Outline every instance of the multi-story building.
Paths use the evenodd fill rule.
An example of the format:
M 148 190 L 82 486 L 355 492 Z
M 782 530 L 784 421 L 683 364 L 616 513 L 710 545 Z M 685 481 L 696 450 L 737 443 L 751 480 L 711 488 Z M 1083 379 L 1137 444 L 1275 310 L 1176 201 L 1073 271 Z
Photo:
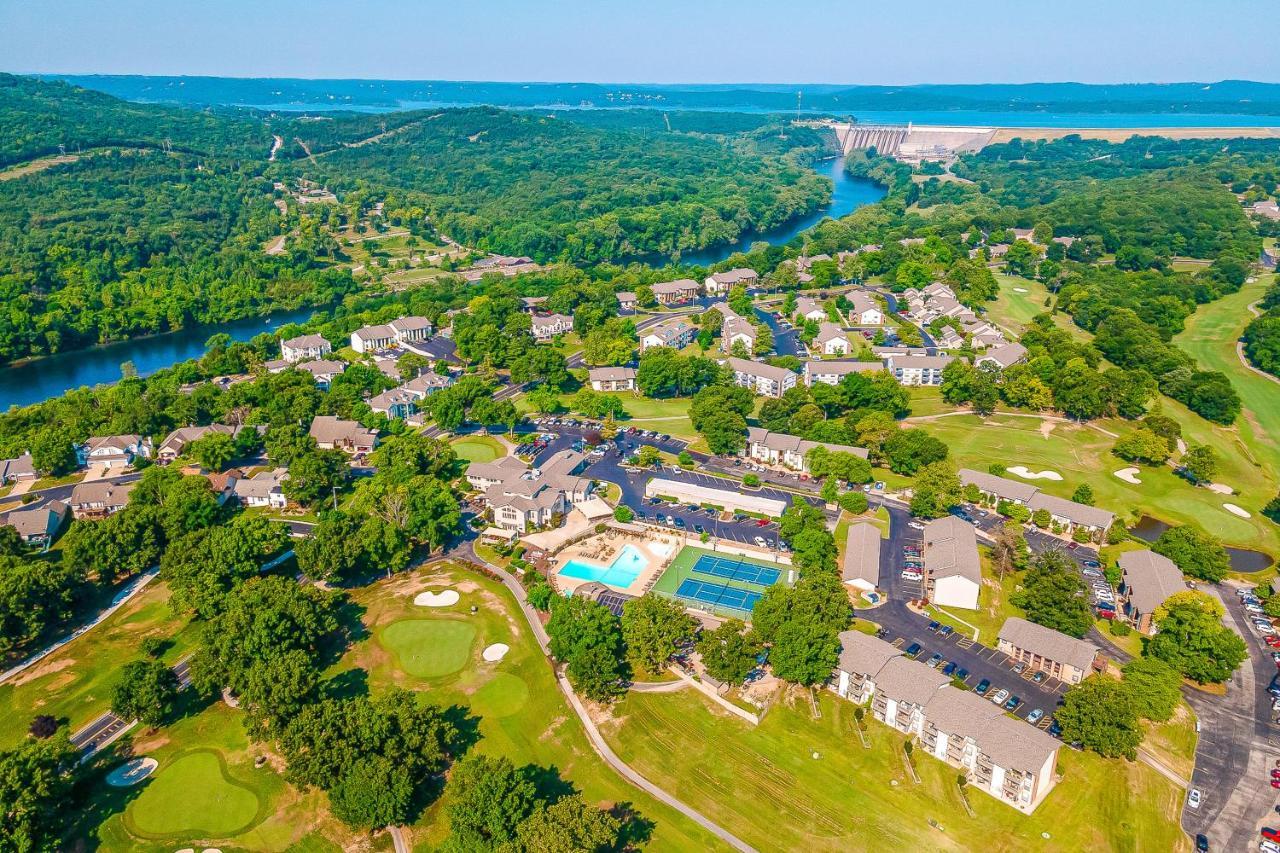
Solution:
M 72 490 L 68 503 L 75 519 L 100 519 L 120 511 L 127 505 L 130 494 L 137 483 L 114 483 L 109 481 L 97 480 L 77 484 Z
M 663 346 L 680 349 L 691 344 L 697 334 L 697 328 L 682 319 L 674 318 L 662 322 L 640 333 L 640 348 L 642 353 L 652 347 Z
M 1034 485 L 962 467 L 958 473 L 962 485 L 974 485 L 988 501 L 1005 501 L 1025 506 L 1033 512 L 1043 510 L 1049 513 L 1051 523 L 1057 525 L 1066 533 L 1072 533 L 1078 529 L 1087 530 L 1094 538 L 1106 532 L 1114 521 L 1114 513 L 1107 510 L 1079 503 L 1044 493 Z
M 848 314 L 851 325 L 882 325 L 885 321 L 884 313 L 879 304 L 869 294 L 859 291 L 855 291 L 849 294 L 848 299 L 853 304 Z
M 150 438 L 144 438 L 134 434 L 92 437 L 77 447 L 77 455 L 81 465 L 98 466 L 105 468 L 120 468 L 132 465 L 137 458 L 149 459 L 152 455 L 153 447 Z
M 1027 360 L 1028 351 L 1022 344 L 1014 342 L 993 347 L 975 360 L 975 365 L 980 367 L 986 364 L 990 364 L 1002 370 Z
M 357 422 L 342 419 L 335 416 L 316 416 L 310 426 L 309 433 L 316 441 L 320 449 L 339 449 L 351 454 L 368 453 L 377 447 L 378 440 L 377 431 L 366 428 Z
M 396 342 L 396 332 L 388 325 L 371 325 L 362 327 L 351 333 L 350 342 L 352 349 L 359 353 L 367 353 L 389 348 Z
M 755 427 L 749 427 L 747 442 L 742 452 L 744 457 L 769 465 L 781 466 L 804 473 L 809 473 L 809 464 L 808 455 L 813 449 L 821 447 L 831 452 L 839 452 L 848 453 L 864 459 L 868 458 L 868 451 L 863 448 L 812 441 L 795 436 L 770 431 Z
M 726 294 L 733 286 L 738 285 L 748 288 L 758 283 L 759 278 L 757 273 L 753 270 L 745 268 L 737 268 L 712 274 L 704 281 L 707 295 L 714 296 Z
M 1067 684 L 1077 684 L 1094 671 L 1099 651 L 1097 646 L 1019 617 L 1009 617 L 998 633 L 998 650 L 1035 671 L 1040 671 Z
M 1122 553 L 1117 561 L 1122 573 L 1121 584 L 1118 591 L 1121 610 L 1127 620 L 1142 633 L 1151 634 L 1153 628 L 1152 613 L 1172 595 L 1186 589 L 1181 570 L 1168 558 L 1149 550 L 1144 549 Z
M 873 362 L 832 360 L 830 361 L 809 361 L 804 363 L 802 376 L 806 386 L 812 386 L 816 383 L 822 383 L 830 385 L 837 385 L 848 375 L 852 373 L 876 373 L 885 369 L 883 363 L 879 361 Z
M 701 286 L 695 281 L 691 279 L 681 279 L 672 281 L 659 283 L 650 286 L 655 298 L 661 305 L 671 305 L 684 303 L 698 298 L 701 293 Z
M 635 368 L 627 367 L 605 367 L 601 368 L 593 368 L 588 371 L 589 381 L 594 391 L 634 391 L 637 372 Z
M 390 419 L 406 419 L 417 412 L 416 402 L 421 398 L 402 388 L 394 388 L 377 395 L 367 400 L 372 412 L 383 414 Z
M 277 509 L 284 509 L 289 504 L 283 489 L 283 482 L 289 478 L 287 468 L 280 467 L 270 471 L 261 471 L 252 477 L 239 479 L 234 485 L 233 493 L 243 506 L 254 507 L 267 507 Z
M 980 588 L 982 583 L 981 566 L 974 529 L 972 525 L 955 516 L 947 516 L 925 524 L 923 534 L 923 560 L 926 584 L 930 591 L 929 598 L 938 605 L 977 609 Z
M 828 320 L 827 310 L 814 299 L 809 297 L 799 297 L 796 302 L 796 309 L 793 316 L 797 318 L 802 322 L 811 321 L 820 323 Z
M 392 331 L 397 343 L 402 344 L 426 341 L 430 338 L 433 326 L 429 319 L 421 316 L 404 316 L 391 321 L 388 326 Z
M 556 314 L 547 314 L 545 315 L 534 315 L 531 319 L 531 331 L 534 338 L 539 341 L 547 341 L 558 335 L 572 331 L 574 326 L 574 318 L 568 315 Z
M 319 359 L 330 353 L 332 349 L 331 343 L 320 334 L 295 337 L 281 342 L 282 359 L 291 363 L 307 360 Z
M 822 322 L 819 331 L 813 342 L 813 346 L 824 355 L 831 355 L 844 356 L 850 353 L 850 343 L 845 333 L 838 325 L 828 322 Z
M 157 450 L 157 462 L 161 464 L 169 464 L 182 454 L 190 444 L 209 434 L 218 433 L 232 436 L 237 432 L 236 428 L 221 424 L 213 424 L 205 426 L 194 426 L 182 427 L 174 430 L 162 441 Z
M 796 386 L 799 376 L 791 370 L 735 357 L 730 357 L 726 361 L 734 373 L 734 382 L 739 386 L 748 388 L 758 395 L 780 398 L 787 390 Z
M 323 390 L 327 390 L 335 378 L 343 373 L 347 366 L 345 362 L 338 360 L 318 360 L 304 362 L 297 365 L 298 369 L 310 374 L 318 386 Z
M 756 326 L 736 313 L 724 303 L 719 303 L 714 307 L 723 314 L 724 320 L 721 332 L 720 347 L 723 352 L 730 353 L 736 343 L 741 343 L 748 354 L 753 353 L 759 333 Z
M 473 488 L 483 491 L 483 500 L 493 515 L 494 526 L 519 533 L 548 526 L 567 513 L 574 504 L 587 500 L 591 490 L 591 480 L 577 475 L 586 461 L 583 455 L 570 449 L 554 455 L 538 468 L 527 468 L 515 457 L 506 457 L 491 463 L 469 465 L 466 475 Z
M 902 386 L 938 386 L 942 384 L 942 374 L 945 367 L 954 359 L 950 356 L 944 355 L 929 356 L 905 355 L 893 355 L 885 358 L 885 367 Z

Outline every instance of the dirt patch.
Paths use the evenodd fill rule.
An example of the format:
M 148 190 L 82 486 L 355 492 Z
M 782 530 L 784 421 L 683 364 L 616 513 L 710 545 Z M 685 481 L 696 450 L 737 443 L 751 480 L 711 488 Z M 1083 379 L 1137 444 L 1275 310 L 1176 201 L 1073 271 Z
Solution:
M 77 659 L 70 657 L 60 657 L 47 660 L 25 670 L 9 681 L 13 686 L 18 686 L 47 675 L 59 672 L 73 666 L 77 663 Z
M 556 736 L 556 730 L 565 723 L 569 718 L 565 715 L 559 715 L 550 721 L 543 732 L 539 737 L 539 741 L 546 741 Z
M 1041 421 L 1039 428 L 1040 434 L 1046 439 L 1050 438 L 1051 434 L 1059 424 L 1057 422 L 1045 419 Z

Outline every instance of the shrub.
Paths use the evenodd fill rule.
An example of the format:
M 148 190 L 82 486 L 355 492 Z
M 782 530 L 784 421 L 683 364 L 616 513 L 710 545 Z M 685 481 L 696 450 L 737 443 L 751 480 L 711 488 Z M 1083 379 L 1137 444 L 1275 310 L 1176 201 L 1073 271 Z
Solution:
M 1131 632 L 1131 627 L 1125 622 L 1119 619 L 1110 620 L 1109 631 L 1113 636 L 1120 637 L 1128 636 Z
M 760 479 L 754 472 L 744 475 L 742 482 L 744 486 L 754 488 L 760 485 Z

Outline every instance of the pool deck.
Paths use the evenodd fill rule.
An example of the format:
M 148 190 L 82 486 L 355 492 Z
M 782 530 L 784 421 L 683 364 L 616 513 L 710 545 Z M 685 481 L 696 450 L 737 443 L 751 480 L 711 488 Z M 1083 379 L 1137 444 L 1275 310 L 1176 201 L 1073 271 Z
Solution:
M 626 545 L 632 545 L 645 558 L 647 565 L 629 586 L 621 587 L 606 583 L 610 588 L 636 596 L 642 595 L 655 584 L 665 569 L 683 546 L 678 537 L 646 532 L 642 533 L 610 527 L 606 532 L 570 545 L 556 555 L 554 571 L 551 576 L 557 589 L 563 593 L 571 593 L 580 586 L 594 581 L 562 576 L 558 573 L 571 560 L 607 568 L 616 559 Z

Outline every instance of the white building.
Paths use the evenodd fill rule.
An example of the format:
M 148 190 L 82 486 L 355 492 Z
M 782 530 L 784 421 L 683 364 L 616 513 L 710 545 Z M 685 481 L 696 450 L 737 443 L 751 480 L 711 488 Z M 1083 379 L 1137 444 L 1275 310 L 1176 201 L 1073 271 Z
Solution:
M 604 367 L 602 368 L 593 368 L 588 371 L 589 380 L 593 390 L 610 392 L 615 391 L 634 391 L 636 387 L 635 381 L 637 372 L 635 368 L 627 367 Z
M 574 326 L 574 318 L 568 315 L 556 314 L 548 314 L 546 315 L 536 315 L 531 318 L 531 331 L 534 338 L 539 341 L 547 341 L 558 335 L 572 331 Z
M 848 315 L 851 325 L 882 325 L 885 321 L 884 313 L 879 304 L 874 299 L 864 292 L 854 291 L 848 297 L 852 305 Z
M 809 361 L 804 363 L 802 376 L 806 386 L 812 386 L 816 383 L 822 383 L 830 385 L 836 385 L 843 381 L 844 377 L 852 373 L 876 373 L 885 369 L 882 362 L 844 361 Z
M 362 327 L 351 333 L 350 342 L 352 349 L 359 353 L 366 353 L 391 347 L 396 341 L 395 331 L 388 325 L 373 325 Z
M 432 324 L 429 319 L 419 316 L 403 316 L 392 321 L 387 325 L 393 332 L 397 343 L 403 344 L 426 341 L 430 336 L 432 331 Z
M 576 475 L 586 460 L 583 455 L 569 449 L 554 455 L 538 468 L 527 468 L 515 457 L 505 457 L 490 463 L 472 463 L 465 474 L 473 487 L 483 491 L 483 500 L 493 515 L 493 524 L 500 529 L 521 533 L 534 529 L 547 527 L 566 514 L 573 505 L 588 500 L 592 486 L 591 479 Z
M 842 563 L 842 579 L 845 584 L 865 592 L 875 591 L 879 584 L 881 559 L 881 537 L 879 528 L 867 522 L 858 522 L 850 525 L 847 535 Z
M 977 610 L 981 583 L 981 565 L 973 526 L 954 515 L 928 522 L 924 528 L 923 560 L 927 584 L 931 589 L 930 599 L 937 605 Z
M 767 465 L 781 466 L 804 473 L 809 473 L 808 453 L 819 446 L 833 453 L 849 453 L 864 459 L 868 458 L 868 451 L 863 448 L 807 440 L 796 436 L 766 430 L 756 427 L 749 427 L 747 442 L 743 451 L 744 456 Z
M 132 465 L 137 458 L 149 459 L 152 455 L 153 447 L 151 440 L 134 434 L 90 437 L 84 444 L 77 446 L 77 455 L 81 465 L 109 468 L 120 468 Z
M 745 268 L 737 268 L 712 274 L 703 282 L 708 296 L 715 296 L 726 294 L 733 286 L 740 285 L 748 288 L 755 285 L 758 281 L 758 274 L 753 270 Z
M 674 318 L 662 322 L 642 332 L 639 339 L 642 353 L 652 347 L 663 346 L 680 349 L 692 343 L 697 334 L 697 328 L 682 319 Z
M 785 510 L 787 505 L 786 501 L 728 490 L 717 489 L 686 482 L 658 478 L 647 481 L 645 489 L 646 497 L 662 496 L 675 498 L 680 501 L 689 503 L 724 507 L 726 511 L 758 513 L 773 518 L 779 518 Z
M 699 297 L 701 293 L 701 286 L 695 281 L 691 279 L 681 279 L 672 281 L 659 283 L 650 286 L 657 301 L 663 305 L 669 305 L 678 304 L 690 301 Z
M 849 340 L 842 329 L 834 323 L 823 322 L 813 344 L 822 354 L 842 356 L 849 354 L 851 349 Z
M 1008 343 L 1001 346 L 996 346 L 975 360 L 975 365 L 980 367 L 986 364 L 990 364 L 1002 370 L 1026 360 L 1028 351 L 1021 343 Z
M 291 363 L 307 360 L 319 359 L 332 352 L 332 347 L 329 341 L 319 334 L 295 337 L 281 342 L 282 359 Z
M 233 489 L 233 493 L 243 505 L 250 507 L 268 507 L 276 509 L 286 508 L 288 501 L 283 490 L 283 482 L 288 479 L 288 470 L 282 467 L 269 471 L 262 471 L 250 478 L 237 480 Z
M 799 297 L 796 302 L 796 310 L 794 316 L 798 318 L 802 321 L 811 321 L 820 323 L 828 320 L 828 316 L 827 312 L 816 300 L 809 297 Z
M 902 386 L 937 386 L 942 384 L 942 371 L 953 360 L 953 356 L 943 355 L 929 356 L 905 355 L 901 356 L 893 355 L 885 358 L 885 367 Z
M 788 390 L 797 384 L 798 375 L 787 369 L 735 357 L 730 357 L 726 361 L 734 373 L 734 381 L 738 386 L 748 388 L 758 395 L 779 398 Z

